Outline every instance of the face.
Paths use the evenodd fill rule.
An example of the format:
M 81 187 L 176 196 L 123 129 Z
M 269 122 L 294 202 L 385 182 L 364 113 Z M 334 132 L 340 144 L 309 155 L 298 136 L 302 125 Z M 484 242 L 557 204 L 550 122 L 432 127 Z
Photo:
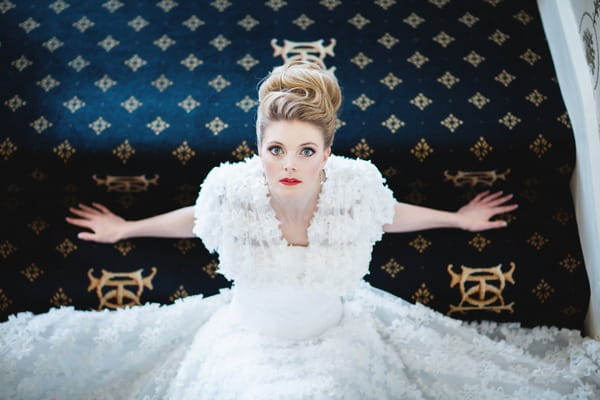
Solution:
M 265 128 L 259 153 L 270 190 L 274 193 L 285 196 L 300 196 L 313 193 L 320 184 L 321 176 L 321 171 L 325 165 L 331 151 L 330 147 L 325 147 L 321 130 L 313 124 L 299 121 L 277 121 L 271 123 Z

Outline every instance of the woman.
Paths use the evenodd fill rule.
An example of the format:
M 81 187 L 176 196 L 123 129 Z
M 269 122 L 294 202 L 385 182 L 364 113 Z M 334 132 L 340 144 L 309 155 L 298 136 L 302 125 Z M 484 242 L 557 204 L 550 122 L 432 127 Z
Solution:
M 235 282 L 233 287 L 207 299 L 193 295 L 166 307 L 153 304 L 110 312 L 85 312 L 63 307 L 38 316 L 22 313 L 0 325 L 0 394 L 2 398 L 267 399 L 532 399 L 597 398 L 600 394 L 599 363 L 600 344 L 573 331 L 550 328 L 523 329 L 514 324 L 468 324 L 444 316 L 421 305 L 412 305 L 361 280 L 368 270 L 373 245 L 384 233 L 448 227 L 477 231 L 507 226 L 503 221 L 489 221 L 494 216 L 517 208 L 508 203 L 512 195 L 482 193 L 456 212 L 445 212 L 396 202 L 378 170 L 371 163 L 330 154 L 341 93 L 335 77 L 314 64 L 298 62 L 275 68 L 260 86 L 257 124 L 258 156 L 236 164 L 222 164 L 207 175 L 195 205 L 139 221 L 126 221 L 99 203 L 70 209 L 79 218 L 67 217 L 69 223 L 93 231 L 79 233 L 80 239 L 109 243 L 125 238 L 145 236 L 174 237 L 200 237 L 208 250 L 219 252 L 220 271 Z

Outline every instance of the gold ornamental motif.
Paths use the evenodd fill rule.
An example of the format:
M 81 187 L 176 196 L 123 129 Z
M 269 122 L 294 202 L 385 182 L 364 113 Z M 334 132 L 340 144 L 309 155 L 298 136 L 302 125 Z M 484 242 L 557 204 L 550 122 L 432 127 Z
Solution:
M 542 134 L 538 134 L 538 135 L 534 140 L 529 146 L 529 149 L 536 154 L 537 157 L 540 158 L 552 148 L 552 143 L 547 140 Z
M 246 14 L 246 16 L 240 20 L 238 21 L 238 25 L 245 29 L 249 33 L 254 27 L 260 23 L 261 22 L 254 18 L 250 14 Z
M 438 78 L 437 81 L 445 86 L 449 89 L 451 89 L 456 83 L 460 82 L 460 78 L 457 77 L 450 73 L 450 72 L 446 71 L 443 75 Z
M 533 17 L 532 17 L 527 13 L 523 10 L 520 10 L 518 13 L 513 16 L 513 17 L 524 25 L 526 25 L 533 20 Z
M 481 136 L 477 142 L 472 145 L 469 149 L 481 162 L 493 149 L 493 146 L 492 146 L 488 143 L 487 142 L 483 136 Z
M 418 93 L 418 95 L 411 100 L 410 99 L 410 103 L 417 107 L 422 111 L 433 102 L 433 101 L 422 93 Z
M 473 187 L 480 184 L 490 187 L 499 180 L 506 181 L 506 177 L 511 172 L 510 168 L 499 174 L 497 170 L 483 171 L 463 171 L 459 170 L 453 175 L 447 170 L 444 171 L 444 176 L 446 181 L 452 181 L 455 187 L 462 187 L 466 185 Z
M 310 18 L 305 14 L 301 14 L 298 18 L 295 19 L 291 22 L 293 23 L 299 27 L 300 29 L 305 30 L 310 26 L 314 24 L 315 22 L 314 20 Z
M 126 138 L 126 140 L 114 149 L 111 152 L 121 160 L 123 164 L 126 164 L 128 160 L 132 155 L 136 153 L 136 152 L 131 146 L 128 140 Z
M 422 18 L 413 12 L 406 18 L 402 21 L 409 25 L 414 29 L 418 28 L 418 26 L 426 20 Z
M 497 29 L 496 30 L 492 35 L 488 36 L 488 39 L 492 41 L 498 45 L 498 46 L 502 46 L 510 37 L 510 35 L 506 34 L 501 31 Z
M 577 259 L 570 254 L 567 254 L 567 255 L 559 264 L 569 272 L 573 272 L 576 268 L 582 264 L 580 260 Z
M 265 1 L 265 5 L 269 7 L 275 11 L 277 11 L 288 3 L 282 0 L 270 0 L 266 2 Z
M 105 179 L 98 178 L 96 174 L 91 177 L 96 181 L 97 185 L 105 185 L 108 192 L 114 191 L 117 192 L 136 192 L 147 191 L 150 184 L 158 186 L 159 175 L 157 174 L 151 179 L 146 178 L 146 175 L 134 176 L 115 176 L 107 175 Z
M 418 51 L 416 51 L 413 55 L 406 59 L 407 61 L 411 63 L 417 68 L 421 68 L 425 63 L 429 61 L 429 58 L 422 54 Z
M 27 225 L 35 234 L 39 236 L 41 233 L 49 227 L 49 224 L 41 218 L 37 218 Z
M 391 114 L 388 118 L 388 119 L 382 122 L 381 125 L 387 127 L 391 132 L 393 134 L 400 128 L 406 125 L 405 124 L 402 120 L 401 120 L 397 118 L 394 114 Z
M 325 68 L 324 58 L 328 55 L 333 57 L 334 55 L 335 57 L 334 48 L 336 44 L 336 39 L 332 38 L 327 46 L 323 45 L 323 39 L 310 42 L 297 42 L 284 39 L 283 46 L 277 45 L 278 39 L 271 39 L 271 45 L 274 50 L 273 57 L 281 56 L 284 64 L 294 60 L 304 60 L 316 63 Z M 329 72 L 334 73 L 335 67 L 329 68 Z
M 572 128 L 569 116 L 567 112 L 566 111 L 558 117 L 555 119 L 565 125 L 566 127 L 570 129 Z
M 210 5 L 214 7 L 220 12 L 222 12 L 230 6 L 233 4 L 227 0 L 216 0 L 210 3 Z
M 73 304 L 73 300 L 65 293 L 62 287 L 61 286 L 58 290 L 52 297 L 49 301 L 51 305 L 55 307 L 59 307 L 66 306 L 72 304 Z
M 509 84 L 516 79 L 516 76 L 511 74 L 505 70 L 503 69 L 499 74 L 494 77 L 495 80 L 500 83 L 506 87 L 508 87 Z
M 57 155 L 66 164 L 72 156 L 76 151 L 76 149 L 70 144 L 68 140 L 65 140 L 52 149 L 53 153 Z
M 482 268 L 472 268 L 461 265 L 461 273 L 454 272 L 452 264 L 448 265 L 447 270 L 451 277 L 450 288 L 459 285 L 459 287 L 462 298 L 460 302 L 457 306 L 451 305 L 447 315 L 457 312 L 465 313 L 467 311 L 481 310 L 499 313 L 505 311 L 514 312 L 513 308 L 514 302 L 506 304 L 502 293 L 506 286 L 507 281 L 515 285 L 513 273 L 516 268 L 514 262 L 510 262 L 510 269 L 506 272 L 502 272 L 502 263 L 494 267 Z M 489 284 L 490 281 L 498 281 L 497 285 Z
M 444 126 L 453 133 L 463 124 L 463 121 L 458 118 L 451 113 L 443 120 L 439 123 Z
M 369 107 L 375 103 L 375 101 L 371 99 L 363 93 L 358 97 L 351 102 L 358 107 L 363 111 L 364 111 Z
M 43 274 L 44 274 L 44 270 L 38 267 L 35 263 L 31 263 L 30 265 L 20 271 L 21 274 L 32 283 L 39 277 Z
M 186 254 L 194 248 L 196 247 L 196 246 L 195 242 L 189 239 L 179 239 L 174 245 L 175 248 L 178 249 L 181 254 L 184 255 Z
M 424 138 L 419 139 L 421 140 L 409 151 L 421 162 L 423 162 L 428 156 L 434 152 L 433 148 L 431 148 Z
M 445 32 L 442 30 L 439 34 L 433 37 L 432 40 L 436 42 L 441 46 L 445 48 L 456 39 Z
M 422 254 L 432 243 L 419 234 L 415 239 L 409 242 L 409 245 Z
M 0 291 L 0 311 L 6 312 L 11 304 L 14 302 L 9 298 L 7 296 L 1 288 Z
M 482 252 L 487 246 L 491 244 L 491 241 L 479 233 L 477 233 L 468 243 L 475 248 L 478 252 Z
M 369 159 L 369 158 L 374 152 L 374 151 L 369 145 L 364 138 L 362 138 L 359 143 L 354 146 L 354 147 L 349 150 L 353 154 L 357 157 L 364 159 Z
M 74 251 L 78 249 L 78 248 L 72 241 L 67 238 L 65 238 L 60 244 L 56 246 L 56 250 L 63 255 L 64 259 L 65 258 Z
M 395 278 L 395 277 L 399 272 L 404 270 L 406 268 L 405 267 L 401 265 L 393 258 L 391 258 L 388 262 L 380 267 L 383 270 L 388 273 L 391 278 Z
M 442 8 L 451 1 L 449 0 L 429 0 L 429 4 L 430 3 L 436 6 L 441 9 Z
M 125 241 L 120 241 L 113 245 L 113 246 L 121 255 L 125 256 L 128 254 L 136 247 L 134 243 L 128 240 L 123 240 Z
M 411 300 L 412 300 L 416 303 L 426 304 L 433 300 L 435 297 L 429 290 L 424 282 L 423 282 L 416 292 L 411 296 Z
M 573 306 L 568 306 L 566 307 L 561 309 L 560 312 L 564 315 L 571 317 L 579 311 Z
M 536 296 L 541 303 L 543 303 L 555 292 L 554 288 L 543 279 L 541 279 L 539 283 L 532 289 L 532 293 Z
M 536 53 L 532 50 L 528 48 L 524 53 L 520 55 L 520 58 L 531 66 L 532 66 L 538 62 L 542 57 Z
M 178 159 L 183 166 L 184 166 L 197 154 L 194 150 L 190 148 L 187 141 L 183 141 L 183 142 L 179 147 L 174 150 L 173 150 L 171 154 Z
M 338 6 L 342 4 L 343 3 L 339 0 L 322 0 L 318 3 L 330 11 L 331 11 L 337 7 Z
M 553 216 L 553 219 L 559 223 L 564 226 L 568 224 L 573 218 L 573 214 L 563 209 L 559 209 Z
M 18 147 L 11 141 L 9 137 L 8 137 L 4 139 L 4 140 L 0 145 L 0 157 L 2 157 L 6 162 L 14 152 L 17 151 Z
M 219 265 L 217 261 L 214 259 L 209 262 L 209 264 L 205 265 L 202 269 L 205 273 L 209 275 L 212 279 L 216 278 L 218 269 L 219 269 Z
M 243 140 L 241 144 L 233 151 L 232 150 L 232 155 L 238 160 L 242 160 L 249 157 L 253 156 L 255 153 L 248 145 L 246 141 L 247 140 Z
M 396 0 L 374 0 L 374 3 L 380 7 L 384 10 L 386 10 L 396 4 Z
M 223 51 L 223 49 L 233 43 L 221 34 L 220 34 L 208 43 L 215 47 L 218 51 Z
M 152 266 L 150 275 L 142 278 L 142 273 L 143 269 L 127 273 L 123 272 L 112 272 L 102 269 L 102 274 L 99 279 L 92 275 L 93 268 L 88 269 L 88 277 L 91 283 L 88 287 L 88 291 L 96 290 L 96 293 L 100 302 L 98 308 L 100 310 L 106 307 L 113 309 L 136 305 L 141 305 L 140 297 L 145 287 L 152 290 L 152 280 L 157 272 L 157 268 Z M 136 286 L 137 290 L 135 292 L 125 289 L 125 286 Z M 129 300 L 126 304 L 124 300 Z
M 363 69 L 368 65 L 374 61 L 370 58 L 366 56 L 363 52 L 359 52 L 356 56 L 349 60 L 353 63 L 358 66 L 361 70 Z
M 398 39 L 387 32 L 376 41 L 385 47 L 389 50 L 390 49 L 399 42 L 399 39 Z
M 178 289 L 174 294 L 169 297 L 169 301 L 172 302 L 176 301 L 175 300 L 184 298 L 188 296 L 189 296 L 189 294 L 185 289 L 183 285 L 180 285 Z
M 534 232 L 531 237 L 527 240 L 528 245 L 529 244 L 538 251 L 546 244 L 550 241 L 538 232 Z
M 475 16 L 468 12 L 467 12 L 460 18 L 457 20 L 464 24 L 469 28 L 470 28 L 481 19 Z
M 383 84 L 389 88 L 390 90 L 394 90 L 394 88 L 398 85 L 403 82 L 402 79 L 399 78 L 392 73 L 390 72 L 382 79 L 379 82 Z

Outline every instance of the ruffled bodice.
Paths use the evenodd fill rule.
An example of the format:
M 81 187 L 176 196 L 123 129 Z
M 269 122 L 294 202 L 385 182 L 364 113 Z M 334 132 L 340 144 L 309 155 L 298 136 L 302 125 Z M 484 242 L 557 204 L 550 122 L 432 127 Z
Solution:
M 381 239 L 383 225 L 393 221 L 395 200 L 391 191 L 385 185 L 385 180 L 375 166 L 368 161 L 352 159 L 331 155 L 325 167 L 327 180 L 323 183 L 315 212 L 307 232 L 309 243 L 302 262 L 293 257 L 287 257 L 288 244 L 283 237 L 274 211 L 270 204 L 269 190 L 258 156 L 233 164 L 225 163 L 213 169 L 206 177 L 195 205 L 195 220 L 194 233 L 201 238 L 208 250 L 219 252 L 220 272 L 234 281 L 236 287 L 248 285 L 254 287 L 268 284 L 301 286 L 324 291 L 338 296 L 350 292 L 368 271 L 373 243 Z

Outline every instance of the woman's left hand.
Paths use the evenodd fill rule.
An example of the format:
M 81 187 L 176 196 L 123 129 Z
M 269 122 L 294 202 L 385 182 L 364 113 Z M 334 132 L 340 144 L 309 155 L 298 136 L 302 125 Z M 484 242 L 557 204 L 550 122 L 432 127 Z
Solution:
M 461 227 L 466 230 L 471 231 L 478 231 L 506 227 L 507 223 L 501 220 L 489 221 L 493 216 L 515 210 L 519 206 L 516 204 L 505 204 L 514 196 L 510 194 L 504 196 L 502 191 L 492 193 L 491 195 L 489 190 L 478 194 L 469 203 L 462 207 L 457 212 L 461 218 Z

